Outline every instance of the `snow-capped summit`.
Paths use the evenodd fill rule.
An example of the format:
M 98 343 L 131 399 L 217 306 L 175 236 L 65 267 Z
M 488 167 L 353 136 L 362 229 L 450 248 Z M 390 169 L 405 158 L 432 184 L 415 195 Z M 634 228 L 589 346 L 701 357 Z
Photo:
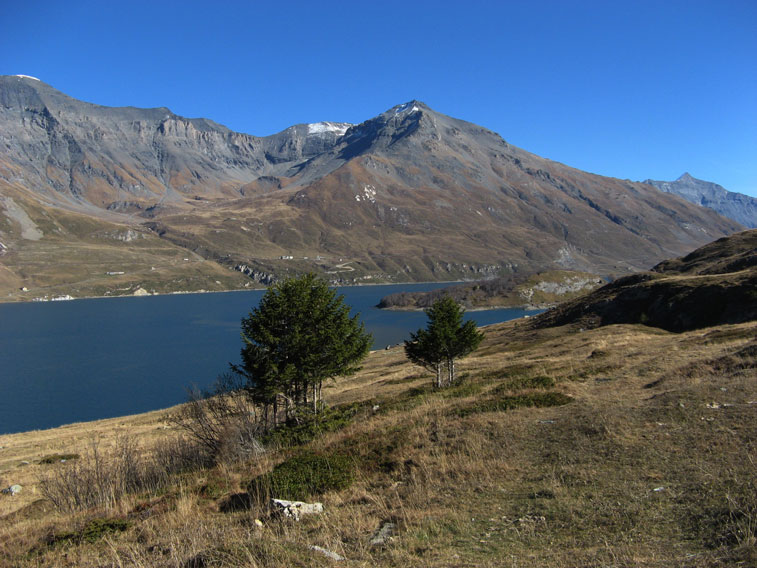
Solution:
M 13 75 L 16 77 L 30 79 L 41 82 L 40 79 L 37 78 L 32 76 L 20 74 L 16 74 L 18 75 Z
M 347 123 L 342 123 L 325 121 L 321 122 L 308 124 L 308 135 L 315 134 L 334 133 L 340 136 L 344 135 L 349 128 L 354 125 Z
M 419 111 L 421 110 L 415 101 L 411 101 L 400 105 L 394 108 L 395 116 L 405 112 L 409 114 L 415 112 Z

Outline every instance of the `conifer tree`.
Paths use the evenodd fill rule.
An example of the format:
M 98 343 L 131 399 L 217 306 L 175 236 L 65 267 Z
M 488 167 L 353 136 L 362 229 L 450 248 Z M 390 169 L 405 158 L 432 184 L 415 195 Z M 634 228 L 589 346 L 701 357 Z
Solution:
M 232 365 L 233 369 L 245 378 L 248 391 L 256 402 L 262 405 L 268 422 L 268 413 L 272 410 L 274 425 L 279 414 L 278 401 L 284 399 L 288 416 L 295 407 L 311 407 L 316 413 L 321 403 L 322 384 L 325 379 L 352 374 L 358 370 L 372 343 L 372 335 L 366 332 L 358 314 L 350 318 L 350 307 L 344 303 L 342 296 L 313 274 L 288 279 L 269 287 L 257 308 L 253 309 L 242 321 L 242 338 L 241 365 Z
M 469 320 L 463 323 L 464 310 L 448 295 L 436 301 L 425 311 L 428 317 L 427 329 L 420 329 L 410 335 L 410 339 L 405 342 L 405 354 L 411 361 L 435 372 L 434 387 L 439 388 L 455 383 L 455 360 L 468 354 L 477 348 L 484 336 L 476 327 L 475 322 Z M 442 372 L 445 367 L 448 372 L 445 378 Z

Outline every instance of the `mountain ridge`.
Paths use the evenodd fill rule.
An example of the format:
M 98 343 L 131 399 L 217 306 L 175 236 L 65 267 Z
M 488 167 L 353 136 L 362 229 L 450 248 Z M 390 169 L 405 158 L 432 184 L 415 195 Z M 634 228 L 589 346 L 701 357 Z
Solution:
M 714 210 L 725 217 L 732 219 L 748 228 L 757 228 L 757 199 L 744 194 L 730 191 L 715 183 L 697 179 L 686 172 L 674 181 L 660 181 L 648 179 L 642 182 L 653 186 L 664 192 L 678 195 L 691 202 Z
M 517 148 L 489 129 L 444 115 L 413 99 L 358 124 L 327 122 L 295 125 L 265 138 L 235 132 L 210 120 L 181 118 L 164 107 L 143 110 L 130 107 L 111 109 L 77 101 L 41 82 L 17 77 L 0 77 L 0 189 L 41 228 L 68 210 L 89 219 L 46 231 L 38 242 L 22 238 L 19 222 L 0 212 L 0 240 L 7 248 L 3 261 L 14 280 L 44 289 L 55 279 L 44 263 L 65 263 L 72 274 L 68 288 L 78 293 L 132 293 L 137 287 L 157 291 L 237 288 L 312 269 L 338 284 L 473 279 L 557 269 L 581 270 L 606 275 L 639 270 L 742 228 L 737 224 L 644 184 L 590 174 Z M 73 259 L 53 253 L 62 244 L 71 249 L 86 240 L 117 273 L 126 247 L 133 252 L 133 241 L 117 250 L 97 236 L 127 230 L 140 233 L 140 244 L 161 242 L 157 248 L 188 258 L 195 254 L 227 276 L 181 282 L 172 258 L 107 281 L 76 267 Z M 87 223 L 105 224 L 95 232 L 82 229 Z

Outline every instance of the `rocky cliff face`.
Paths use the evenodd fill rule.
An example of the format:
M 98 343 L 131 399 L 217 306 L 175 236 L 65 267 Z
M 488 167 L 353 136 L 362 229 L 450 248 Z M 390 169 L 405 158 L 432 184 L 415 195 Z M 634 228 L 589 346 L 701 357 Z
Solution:
M 336 123 L 293 126 L 278 134 L 263 138 L 237 133 L 208 119 L 189 119 L 176 115 L 166 108 L 145 109 L 104 107 L 72 99 L 40 81 L 24 77 L 0 76 L 0 143 L 3 147 L 0 163 L 6 171 L 21 177 L 52 199 L 74 206 L 90 204 L 97 207 L 114 209 L 154 205 L 156 201 L 176 201 L 195 192 L 207 197 L 238 197 L 243 185 L 263 177 L 292 176 L 309 159 L 332 148 L 349 125 Z
M 717 184 L 697 179 L 693 177 L 687 172 L 674 181 L 659 181 L 647 179 L 644 183 L 652 185 L 662 191 L 680 196 L 692 203 L 713 209 L 723 216 L 736 221 L 748 228 L 757 228 L 757 199 L 743 194 L 729 191 Z
M 648 185 L 592 175 L 537 156 L 510 145 L 497 134 L 479 126 L 440 114 L 417 100 L 402 104 L 358 125 L 328 122 L 294 126 L 268 138 L 237 133 L 207 119 L 186 119 L 166 109 L 109 108 L 78 101 L 33 78 L 0 77 L 0 192 L 32 215 L 46 236 L 37 241 L 35 253 L 54 254 L 47 238 L 65 239 L 68 232 L 53 229 L 63 210 L 135 230 L 227 270 L 242 265 L 255 274 L 278 275 L 311 269 L 340 282 L 472 279 L 563 268 L 602 274 L 621 273 L 647 267 L 739 229 L 737 224 Z M 14 282 L 23 281 L 21 251 L 31 251 L 13 215 L 0 205 L 0 240 L 6 248 L 5 267 Z M 74 225 L 81 238 L 125 229 L 116 226 L 88 234 L 79 220 Z

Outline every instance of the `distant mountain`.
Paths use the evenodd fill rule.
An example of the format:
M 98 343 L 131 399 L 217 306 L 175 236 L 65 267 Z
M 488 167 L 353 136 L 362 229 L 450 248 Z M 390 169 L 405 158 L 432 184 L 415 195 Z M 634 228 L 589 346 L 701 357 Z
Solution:
M 710 208 L 730 219 L 734 220 L 748 228 L 757 228 L 757 199 L 744 194 L 729 191 L 717 184 L 697 179 L 693 177 L 687 172 L 674 181 L 659 181 L 648 179 L 643 182 L 658 188 L 662 191 L 678 195 L 695 204 Z
M 645 184 L 592 175 L 520 150 L 485 128 L 438 113 L 419 101 L 404 103 L 358 125 L 334 122 L 295 125 L 273 136 L 259 137 L 235 132 L 210 120 L 183 118 L 166 109 L 109 108 L 76 100 L 30 77 L 2 76 L 0 86 L 0 295 L 13 298 L 66 293 L 76 296 L 238 288 L 313 269 L 336 284 L 475 279 L 560 269 L 580 270 L 598 274 L 620 274 L 642 269 L 740 229 L 738 224 Z

